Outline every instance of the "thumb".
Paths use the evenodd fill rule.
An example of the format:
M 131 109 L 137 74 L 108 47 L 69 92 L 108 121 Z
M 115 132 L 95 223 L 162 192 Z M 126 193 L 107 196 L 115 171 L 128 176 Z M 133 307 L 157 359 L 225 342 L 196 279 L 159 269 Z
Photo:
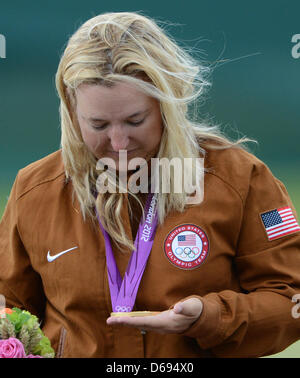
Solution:
M 187 316 L 194 317 L 198 317 L 202 314 L 203 305 L 201 300 L 197 298 L 190 298 L 186 300 L 185 301 L 176 303 L 173 309 L 176 314 L 181 314 Z

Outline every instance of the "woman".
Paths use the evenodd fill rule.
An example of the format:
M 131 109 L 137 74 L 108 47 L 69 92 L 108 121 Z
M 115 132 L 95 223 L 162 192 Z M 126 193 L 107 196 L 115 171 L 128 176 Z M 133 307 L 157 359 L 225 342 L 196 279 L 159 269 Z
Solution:
M 59 97 L 62 129 L 61 149 L 21 170 L 16 179 L 1 223 L 0 246 L 0 292 L 6 296 L 7 305 L 25 308 L 43 320 L 43 330 L 50 339 L 58 357 L 256 357 L 280 352 L 300 337 L 300 323 L 291 316 L 292 298 L 300 289 L 300 235 L 295 210 L 283 184 L 275 178 L 265 164 L 248 152 L 243 144 L 247 139 L 231 142 L 218 129 L 191 120 L 188 104 L 202 96 L 208 84 L 206 80 L 207 69 L 199 65 L 151 20 L 138 13 L 103 13 L 87 21 L 71 37 L 59 64 L 56 80 Z M 134 193 L 130 188 L 130 179 L 140 171 L 129 165 L 136 158 L 143 159 L 149 180 L 163 178 L 149 169 L 152 158 L 204 159 L 204 169 L 195 165 L 184 171 L 184 181 L 193 182 L 197 172 L 203 173 L 204 196 L 202 201 L 190 205 L 188 190 L 155 193 L 154 189 Z M 182 173 L 177 167 L 169 175 L 172 186 Z M 124 165 L 118 158 L 121 152 L 126 154 L 128 163 Z M 99 182 L 98 178 L 105 173 L 106 180 Z M 120 180 L 125 170 L 127 180 Z

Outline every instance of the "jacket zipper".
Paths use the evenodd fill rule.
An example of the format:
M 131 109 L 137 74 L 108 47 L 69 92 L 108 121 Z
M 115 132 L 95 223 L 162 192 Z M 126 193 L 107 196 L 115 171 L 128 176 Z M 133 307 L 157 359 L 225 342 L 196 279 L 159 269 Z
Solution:
M 61 358 L 63 357 L 65 344 L 67 331 L 66 328 L 62 327 L 61 329 L 59 341 L 58 347 L 56 355 L 56 358 Z

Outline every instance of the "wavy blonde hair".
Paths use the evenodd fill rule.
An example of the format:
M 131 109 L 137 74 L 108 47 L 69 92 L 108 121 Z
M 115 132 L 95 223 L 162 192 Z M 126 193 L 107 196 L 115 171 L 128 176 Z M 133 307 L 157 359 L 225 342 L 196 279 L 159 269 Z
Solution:
M 94 85 L 112 85 L 121 81 L 133 84 L 145 93 L 159 100 L 164 128 L 157 157 L 171 159 L 175 157 L 182 159 L 188 157 L 195 158 L 205 155 L 204 144 L 208 148 L 220 149 L 232 147 L 246 148 L 243 144 L 251 139 L 243 138 L 236 141 L 231 141 L 223 135 L 218 126 L 212 126 L 207 122 L 193 121 L 189 111 L 189 105 L 193 104 L 196 110 L 196 100 L 201 100 L 210 83 L 207 79 L 210 73 L 210 68 L 198 63 L 185 49 L 180 47 L 155 21 L 139 13 L 119 12 L 101 14 L 85 22 L 70 38 L 60 61 L 56 76 L 56 86 L 60 98 L 61 138 L 62 155 L 67 179 L 71 179 L 84 219 L 90 217 L 95 220 L 95 206 L 100 215 L 104 226 L 114 241 L 122 248 L 133 248 L 133 242 L 127 237 L 121 216 L 121 210 L 126 197 L 120 193 L 99 194 L 96 199 L 93 193 L 99 173 L 96 169 L 96 159 L 84 143 L 75 113 L 76 101 L 76 90 L 80 84 L 87 83 Z M 158 213 L 159 223 L 162 224 L 168 213 L 172 210 L 182 212 L 187 204 L 187 193 L 158 193 Z M 187 180 L 194 177 L 195 169 L 184 173 Z M 171 175 L 171 186 L 174 179 Z M 138 202 L 139 198 L 130 192 L 135 197 Z

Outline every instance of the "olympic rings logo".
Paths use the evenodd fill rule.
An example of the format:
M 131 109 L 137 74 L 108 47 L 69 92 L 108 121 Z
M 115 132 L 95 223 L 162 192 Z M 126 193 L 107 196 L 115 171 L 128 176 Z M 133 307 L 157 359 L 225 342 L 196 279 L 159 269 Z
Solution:
M 189 257 L 190 259 L 194 259 L 200 252 L 199 248 L 198 247 L 194 247 L 192 248 L 188 247 L 180 248 L 182 247 L 177 247 L 175 250 L 175 254 L 179 256 L 185 257 Z
M 116 312 L 129 312 L 131 311 L 131 307 L 129 306 L 119 306 L 119 305 L 115 307 Z

